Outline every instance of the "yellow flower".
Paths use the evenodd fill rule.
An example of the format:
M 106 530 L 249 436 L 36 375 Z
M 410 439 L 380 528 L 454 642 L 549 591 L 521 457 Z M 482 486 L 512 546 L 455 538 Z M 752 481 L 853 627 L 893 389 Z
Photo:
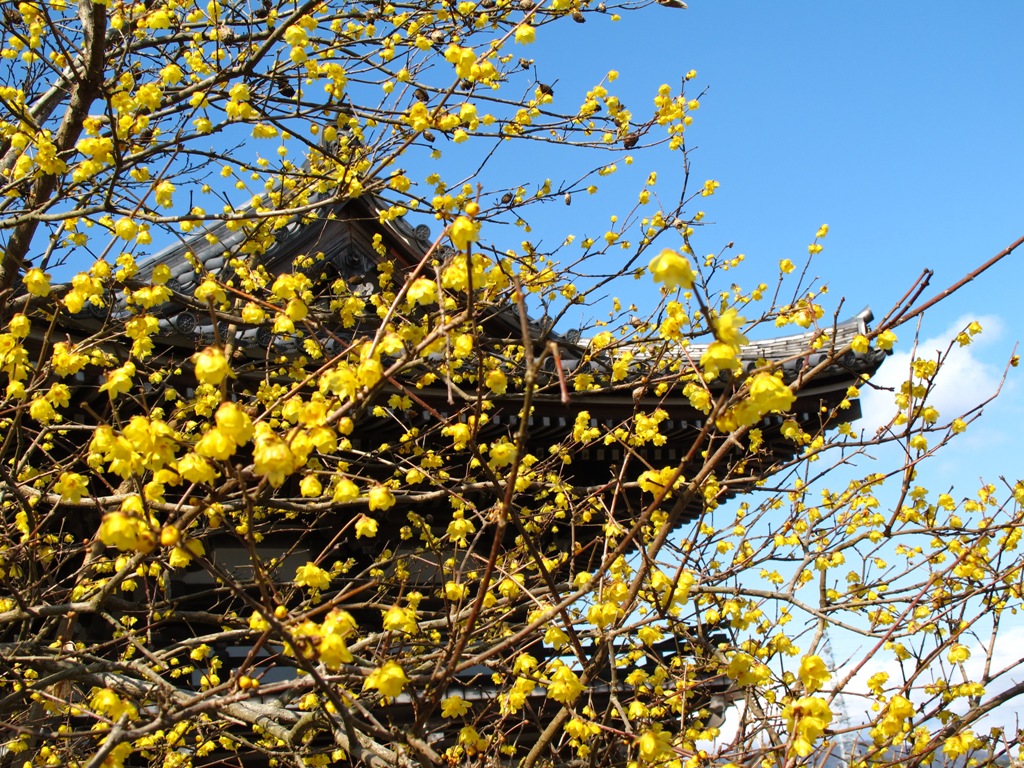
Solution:
M 472 352 L 473 346 L 473 337 L 469 334 L 460 334 L 455 337 L 453 344 L 453 356 L 457 358 L 462 358 L 466 357 Z
M 468 725 L 460 729 L 458 739 L 459 744 L 465 745 L 467 754 L 471 756 L 479 752 L 486 750 L 490 743 L 490 739 L 481 737 L 475 727 Z
M 357 371 L 357 378 L 359 385 L 367 388 L 371 388 L 379 382 L 383 376 L 383 367 L 379 360 L 371 358 L 360 362 Z
M 510 465 L 514 460 L 516 453 L 515 445 L 510 443 L 499 443 L 491 446 L 489 465 L 493 468 L 501 468 Z
M 872 731 L 873 737 L 892 737 L 903 733 L 905 729 L 905 721 L 913 716 L 915 712 L 913 704 L 903 696 L 895 695 L 889 702 L 884 715 Z
M 786 411 L 797 398 L 789 387 L 778 377 L 769 373 L 759 373 L 750 381 L 748 398 L 738 405 L 735 411 L 735 417 L 739 425 L 749 426 L 757 422 L 765 415 L 773 411 Z
M 551 675 L 547 690 L 547 696 L 563 704 L 570 705 L 577 699 L 584 689 L 576 674 L 560 660 L 555 660 L 555 668 Z
M 65 472 L 61 474 L 58 482 L 54 486 L 54 491 L 60 494 L 62 499 L 74 504 L 78 504 L 82 496 L 88 492 L 88 480 L 83 476 L 74 472 Z
M 196 379 L 201 383 L 218 386 L 227 376 L 231 375 L 231 370 L 223 350 L 213 347 L 209 347 L 191 357 L 195 367 Z
M 237 83 L 230 89 L 229 93 L 230 99 L 241 102 L 248 101 L 250 98 L 250 90 L 248 85 L 243 83 Z
M 468 703 L 458 695 L 454 695 L 448 697 L 442 701 L 442 717 L 447 718 L 451 718 L 460 717 L 466 714 L 470 708 Z
M 823 736 L 826 728 L 832 721 L 832 714 L 826 701 L 818 697 L 804 697 L 787 705 L 783 712 L 791 738 L 791 745 L 794 752 L 801 757 L 808 757 L 813 751 L 815 742 Z
M 512 599 L 518 596 L 521 592 L 522 577 L 517 575 L 513 578 L 506 578 L 501 581 L 498 586 L 498 591 L 501 596 L 506 599 Z
M 770 675 L 768 668 L 763 664 L 754 660 L 749 654 L 740 652 L 736 654 L 730 661 L 726 674 L 736 680 L 737 684 L 741 686 L 756 685 L 764 683 Z
M 378 534 L 378 522 L 374 519 L 365 515 L 361 515 L 355 522 L 356 538 L 364 537 L 373 538 Z M 373 489 L 369 494 L 373 495 Z
M 452 602 L 457 602 L 465 598 L 468 593 L 468 586 L 453 581 L 449 581 L 445 583 L 444 594 L 446 599 Z
M 475 527 L 471 520 L 464 520 L 464 513 L 460 510 L 454 513 L 454 519 L 448 524 L 447 533 L 451 540 L 462 546 L 467 546 L 467 536 L 475 531 Z
M 546 628 L 544 636 L 544 642 L 552 646 L 557 650 L 560 650 L 568 645 L 569 639 L 568 634 L 555 624 L 551 624 Z
M 538 664 L 537 659 L 529 653 L 524 652 L 517 655 L 514 665 L 513 670 L 517 675 L 525 675 L 537 668 Z
M 358 499 L 360 494 L 358 486 L 348 478 L 340 478 L 335 485 L 332 495 L 332 501 L 341 503 L 351 501 Z
M 306 30 L 301 26 L 297 24 L 293 24 L 286 28 L 284 34 L 284 38 L 287 43 L 292 46 L 302 46 L 308 43 L 308 36 Z
M 611 625 L 619 617 L 619 608 L 617 604 L 613 602 L 603 602 L 591 606 L 587 612 L 587 621 L 599 628 L 603 629 Z
M 395 498 L 390 489 L 385 486 L 377 485 L 369 491 L 368 495 L 369 507 L 371 511 L 381 510 L 382 511 L 391 508 L 395 503 Z
M 161 529 L 160 536 L 160 545 L 166 547 L 171 547 L 176 545 L 180 540 L 180 531 L 178 527 L 174 525 L 166 525 Z
M 89 357 L 76 351 L 65 342 L 58 342 L 54 345 L 51 357 L 51 362 L 57 375 L 62 377 L 75 374 L 85 366 L 90 361 Z
M 257 439 L 253 456 L 254 460 L 254 469 L 256 474 L 267 477 L 272 486 L 280 487 L 286 478 L 296 470 L 296 458 L 286 443 L 274 434 L 268 431 L 265 435 Z
M 700 364 L 704 371 L 705 376 L 709 379 L 715 379 L 721 371 L 737 371 L 742 367 L 738 358 L 736 349 L 730 345 L 716 340 L 710 344 L 701 357 Z
M 44 398 L 40 397 L 32 401 L 30 406 L 29 413 L 32 419 L 42 424 L 46 424 L 56 420 L 58 416 L 51 403 Z
M 661 494 L 668 484 L 668 483 L 676 474 L 677 467 L 667 466 L 659 470 L 652 469 L 644 471 L 638 478 L 638 484 L 642 490 L 655 495 Z M 681 475 L 675 481 L 674 488 L 679 486 L 683 479 Z
M 257 325 L 263 322 L 266 318 L 266 313 L 259 305 L 253 302 L 248 302 L 242 309 L 241 315 L 244 322 L 251 324 Z
M 974 749 L 982 745 L 974 734 L 972 730 L 967 730 L 949 737 L 944 741 L 943 751 L 945 755 L 955 758 L 961 756 Z
M 419 629 L 416 619 L 416 611 L 410 607 L 401 607 L 393 604 L 383 615 L 383 629 L 390 631 L 398 631 L 413 635 L 418 633 Z
M 134 238 L 138 231 L 138 227 L 135 222 L 126 218 L 122 218 L 115 223 L 114 230 L 116 235 L 120 238 L 126 240 L 130 240 Z
M 221 404 L 215 415 L 215 421 L 220 432 L 229 437 L 239 446 L 244 445 L 251 439 L 254 433 L 253 425 L 247 413 L 235 403 L 229 401 Z
M 453 43 L 445 51 L 445 60 L 455 65 L 456 72 L 460 78 L 468 78 L 472 76 L 476 57 L 475 51 L 471 48 L 463 48 Z
M 522 22 L 517 28 L 515 34 L 515 42 L 519 44 L 532 44 L 535 40 L 535 29 L 531 26 Z
M 328 588 L 330 584 L 330 577 L 329 573 L 312 562 L 309 562 L 297 568 L 294 581 L 296 585 L 310 588 L 311 589 L 323 590 Z
M 455 247 L 459 251 L 466 251 L 471 244 L 479 239 L 480 223 L 476 222 L 465 216 L 459 216 L 451 226 L 449 230 L 449 235 Z
M 192 561 L 193 557 L 205 555 L 205 548 L 199 540 L 193 539 L 189 539 L 174 547 L 168 558 L 168 565 L 172 568 L 184 568 Z
M 869 341 L 867 337 L 861 334 L 857 334 L 851 342 L 851 348 L 855 353 L 864 354 L 869 350 Z
M 888 330 L 884 331 L 877 337 L 876 342 L 878 348 L 884 350 L 891 350 L 894 344 L 897 340 L 897 336 L 891 331 Z
M 637 741 L 638 750 L 641 760 L 648 763 L 661 761 L 675 755 L 671 742 L 671 733 L 663 730 L 661 724 L 656 724 L 653 728 L 643 732 Z
M 955 664 L 962 663 L 970 658 L 971 653 L 969 648 L 962 644 L 957 643 L 951 647 L 947 655 L 947 657 L 950 662 Z
M 505 394 L 507 390 L 507 378 L 504 372 L 499 369 L 493 369 L 487 373 L 484 381 L 485 385 L 489 388 L 492 393 L 499 395 Z
M 108 373 L 105 382 L 100 387 L 100 391 L 107 391 L 111 399 L 115 399 L 120 394 L 129 392 L 133 386 L 133 377 L 136 372 L 136 366 L 130 361 L 124 364 L 123 366 Z
M 826 682 L 831 679 L 831 675 L 824 662 L 818 655 L 809 655 L 802 659 L 798 674 L 808 693 L 813 693 L 821 689 Z
M 177 472 L 187 481 L 191 483 L 212 483 L 216 477 L 216 473 L 212 466 L 204 459 L 195 453 L 189 453 L 182 457 L 177 464 Z
M 139 715 L 134 705 L 118 696 L 115 692 L 108 688 L 102 689 L 94 689 L 90 702 L 90 706 L 94 711 L 102 714 L 115 721 L 126 715 L 130 721 Z
M 157 546 L 157 536 L 144 520 L 135 515 L 128 512 L 124 509 L 108 513 L 103 518 L 98 533 L 98 537 L 105 545 L 117 548 L 122 551 L 134 551 L 146 553 L 150 552 Z
M 173 205 L 173 194 L 175 190 L 175 185 L 169 181 L 165 180 L 156 185 L 154 192 L 157 204 L 165 208 L 171 208 Z
M 318 647 L 319 657 L 329 669 L 336 670 L 342 665 L 353 661 L 353 657 L 347 646 L 345 639 L 356 630 L 356 622 L 350 614 L 340 609 L 334 609 L 326 616 L 321 628 Z
M 406 301 L 409 306 L 417 305 L 424 306 L 436 303 L 437 291 L 436 281 L 425 278 L 419 278 L 411 283 L 406 295 Z
M 166 29 L 170 27 L 171 21 L 171 15 L 167 10 L 159 9 L 153 12 L 140 22 L 140 26 L 147 27 L 151 29 Z
M 32 295 L 38 297 L 44 297 L 48 295 L 50 291 L 50 276 L 37 268 L 33 268 L 28 270 L 23 278 L 23 282 L 27 291 Z
M 268 630 L 270 627 L 269 623 L 264 615 L 258 611 L 254 611 L 251 615 L 248 623 L 251 630 L 258 632 L 262 632 Z
M 308 306 L 300 299 L 296 297 L 289 300 L 285 308 L 285 316 L 294 323 L 302 321 L 308 314 Z
M 173 63 L 163 67 L 160 71 L 161 79 L 165 85 L 173 85 L 179 83 L 184 77 L 184 73 L 179 65 Z
M 221 286 L 211 279 L 206 279 L 194 290 L 194 295 L 200 302 L 214 302 L 218 304 L 225 304 L 227 299 L 226 293 Z
M 695 274 L 689 261 L 674 250 L 664 249 L 651 260 L 648 267 L 653 277 L 654 281 L 664 283 L 667 290 L 673 290 L 679 288 L 689 289 L 693 287 Z
M 24 314 L 19 312 L 11 317 L 8 328 L 11 335 L 17 338 L 24 338 L 29 334 L 31 327 L 31 321 Z
M 649 646 L 660 640 L 664 637 L 664 633 L 659 627 L 648 625 L 638 629 L 637 635 L 641 642 Z
M 392 698 L 398 696 L 410 681 L 402 668 L 396 661 L 386 661 L 382 666 L 371 672 L 364 683 L 363 690 L 376 689 L 383 697 Z
M 231 457 L 235 452 L 237 447 L 235 441 L 223 433 L 217 426 L 206 432 L 194 446 L 195 452 L 205 458 L 223 461 Z
M 322 484 L 316 475 L 311 474 L 304 476 L 300 482 L 300 493 L 303 497 L 312 498 L 320 496 L 322 492 Z
M 738 350 L 741 345 L 747 343 L 747 337 L 739 331 L 746 319 L 739 315 L 736 309 L 728 309 L 712 321 L 716 338 L 720 341 Z

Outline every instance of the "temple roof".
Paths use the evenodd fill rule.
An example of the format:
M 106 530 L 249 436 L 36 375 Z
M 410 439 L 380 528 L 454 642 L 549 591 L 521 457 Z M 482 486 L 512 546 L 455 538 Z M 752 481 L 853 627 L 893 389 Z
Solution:
M 297 217 L 274 233 L 275 241 L 258 260 L 272 274 L 293 270 L 298 262 L 301 271 L 316 271 L 346 280 L 354 289 L 365 293 L 373 290 L 373 272 L 381 257 L 372 244 L 377 234 L 389 257 L 408 267 L 418 263 L 431 245 L 432 237 L 426 224 L 414 228 L 401 218 L 390 219 L 381 215 L 388 207 L 374 195 L 366 195 L 310 217 L 304 222 Z M 158 264 L 170 267 L 173 290 L 189 298 L 203 271 L 220 277 L 230 274 L 229 258 L 240 250 L 249 235 L 234 222 L 220 221 L 140 262 L 140 277 L 147 278 Z M 739 352 L 746 371 L 757 367 L 759 361 L 779 362 L 787 381 L 796 381 L 802 371 L 813 369 L 829 357 L 831 349 L 846 347 L 856 335 L 866 333 L 873 314 L 866 308 L 853 317 L 824 328 L 827 337 L 822 339 L 822 329 L 748 342 Z M 559 333 L 543 320 L 530 318 L 531 331 L 557 341 L 568 365 L 584 357 L 590 340 L 581 338 L 578 330 Z M 866 353 L 850 352 L 834 362 L 831 372 L 845 379 L 876 370 L 886 353 L 871 349 Z M 488 322 L 518 335 L 520 322 L 514 308 L 502 307 L 488 315 Z M 209 330 L 209 321 L 196 316 L 197 323 L 169 320 L 171 334 L 180 329 L 186 337 Z M 652 344 L 627 345 L 639 363 L 652 357 Z M 708 345 L 691 344 L 686 353 L 696 362 Z M 302 266 L 301 256 L 321 257 Z M 258 345 L 265 348 L 270 340 L 264 332 Z M 178 303 L 178 313 L 190 310 Z
M 405 260 L 417 259 L 425 253 L 432 239 L 426 224 L 414 228 L 401 218 L 387 219 L 379 215 L 388 208 L 371 194 L 304 217 L 295 214 L 286 225 L 273 230 L 274 242 L 259 259 L 272 272 L 291 271 L 294 258 L 301 254 L 323 253 L 325 262 L 335 264 L 339 271 L 352 270 L 359 266 L 368 267 L 379 259 L 372 248 L 373 233 L 381 234 L 392 252 Z M 149 276 L 157 265 L 167 265 L 179 289 L 186 290 L 197 284 L 197 267 L 214 274 L 221 273 L 230 255 L 238 253 L 252 233 L 233 221 L 219 221 L 203 227 L 202 231 L 165 248 L 149 258 L 139 261 L 141 275 Z M 192 261 L 185 256 L 192 253 Z

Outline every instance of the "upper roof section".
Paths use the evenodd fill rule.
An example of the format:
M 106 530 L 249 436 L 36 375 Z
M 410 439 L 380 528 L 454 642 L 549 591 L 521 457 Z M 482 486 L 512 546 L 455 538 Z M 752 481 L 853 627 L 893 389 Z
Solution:
M 140 262 L 140 277 L 147 278 L 158 265 L 167 265 L 172 277 L 170 285 L 179 295 L 161 309 L 163 337 L 172 345 L 193 346 L 212 334 L 213 319 L 195 303 L 187 300 L 206 273 L 225 280 L 232 275 L 231 260 L 253 251 L 252 243 L 262 235 L 264 248 L 256 260 L 271 275 L 302 270 L 316 284 L 326 288 L 340 279 L 363 297 L 377 289 L 377 267 L 386 257 L 400 269 L 415 267 L 427 254 L 433 240 L 426 224 L 414 228 L 400 218 L 386 217 L 387 204 L 370 194 L 329 208 L 296 217 L 271 232 L 269 224 L 259 229 L 250 222 L 220 221 Z M 887 353 L 876 349 L 834 356 L 834 351 L 848 346 L 857 334 L 866 334 L 873 314 L 866 308 L 852 318 L 827 327 L 781 337 L 751 341 L 741 348 L 740 357 L 745 373 L 769 361 L 778 365 L 789 383 L 830 360 L 826 368 L 816 371 L 816 385 L 827 386 L 830 378 L 848 383 L 859 375 L 873 373 Z M 565 366 L 574 369 L 581 364 L 597 372 L 610 361 L 610 354 L 589 352 L 590 341 L 571 331 L 561 336 L 542 320 L 529 319 L 529 330 L 533 336 L 558 342 Z M 487 333 L 493 338 L 514 340 L 521 337 L 521 323 L 514 307 L 508 305 L 492 308 L 483 320 Z M 296 341 L 274 337 L 268 327 L 239 327 L 241 349 L 249 348 L 260 357 L 271 345 L 284 354 Z M 617 346 L 618 351 L 629 349 L 634 360 L 628 381 L 646 373 L 645 362 L 664 357 L 664 349 L 656 343 L 642 342 Z M 697 362 L 709 345 L 695 343 L 679 352 Z
M 400 218 L 388 219 L 381 214 L 387 209 L 375 196 L 367 195 L 303 218 L 296 216 L 272 232 L 273 242 L 259 257 L 259 262 L 272 274 L 295 270 L 297 256 L 315 257 L 299 269 L 312 272 L 315 267 L 331 278 L 340 277 L 348 282 L 356 282 L 372 271 L 382 257 L 374 246 L 375 236 L 379 236 L 379 248 L 405 266 L 415 264 L 430 247 L 431 232 L 425 224 L 414 228 Z M 198 284 L 200 270 L 220 276 L 229 271 L 231 256 L 247 253 L 247 243 L 256 239 L 251 227 L 239 226 L 238 221 L 220 221 L 140 262 L 140 274 L 147 277 L 159 265 L 169 266 L 175 289 L 186 292 Z

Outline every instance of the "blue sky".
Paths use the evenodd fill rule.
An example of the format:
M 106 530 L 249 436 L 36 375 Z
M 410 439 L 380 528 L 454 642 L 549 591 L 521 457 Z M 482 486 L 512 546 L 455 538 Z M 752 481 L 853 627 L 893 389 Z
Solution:
M 700 202 L 711 223 L 697 234 L 699 253 L 717 252 L 729 242 L 748 259 L 736 278 L 746 284 L 774 276 L 779 258 L 802 263 L 817 226 L 828 222 L 831 230 L 811 271 L 830 285 L 829 310 L 844 296 L 844 317 L 869 304 L 878 316 L 903 294 L 925 267 L 935 271 L 927 296 L 948 286 L 1024 233 L 1024 61 L 1015 36 L 1024 25 L 1024 4 L 997 3 L 966 6 L 949 2 L 876 4 L 791 2 L 783 4 L 694 0 L 686 11 L 654 7 L 616 22 L 592 15 L 587 24 L 543 29 L 530 53 L 538 58 L 541 78 L 557 79 L 556 98 L 577 99 L 611 68 L 621 76 L 610 88 L 637 113 L 645 112 L 660 82 L 678 86 L 680 74 L 695 68 L 699 76 L 686 86 L 688 97 L 705 91 L 687 136 L 693 180 L 715 179 L 722 185 L 713 197 Z M 947 411 L 989 395 L 1021 335 L 1019 296 L 1024 273 L 1022 249 L 927 315 L 920 333 L 930 351 L 959 323 L 979 318 L 987 331 L 951 370 L 945 386 Z M 1011 376 L 1002 397 L 941 464 L 976 488 L 978 475 L 1020 474 L 1014 455 L 1015 436 L 1024 430 L 1024 411 L 1017 403 L 1017 377 Z M 601 231 L 613 204 L 597 200 L 554 210 L 534 228 L 556 242 L 568 231 Z M 637 153 L 634 179 L 656 168 L 663 174 L 680 164 L 675 154 L 655 152 L 651 158 Z M 886 364 L 893 379 L 906 368 L 899 356 Z M 916 329 L 905 326 L 899 334 L 906 350 Z M 628 183 L 623 198 L 633 200 L 639 184 Z
M 926 296 L 932 296 L 1024 234 L 1024 62 L 1016 36 L 1024 25 L 1024 4 L 741 2 L 692 1 L 686 12 L 655 7 L 614 24 L 592 16 L 588 24 L 560 29 L 557 40 L 538 38 L 535 56 L 552 55 L 563 64 L 556 93 L 582 93 L 612 68 L 622 74 L 613 89 L 638 113 L 662 81 L 676 86 L 682 73 L 695 68 L 699 75 L 686 89 L 691 97 L 707 89 L 687 135 L 693 178 L 719 180 L 720 191 L 700 205 L 714 224 L 697 233 L 699 253 L 717 252 L 729 242 L 749 259 L 736 278 L 745 284 L 772 278 L 782 257 L 801 264 L 818 225 L 828 222 L 831 231 L 811 270 L 830 285 L 829 309 L 845 296 L 845 317 L 870 304 L 877 316 L 899 299 L 925 267 L 935 271 Z M 927 314 L 920 329 L 920 350 L 934 352 L 971 319 L 979 319 L 986 330 L 975 345 L 956 353 L 938 387 L 936 405 L 947 418 L 991 395 L 1022 333 L 1020 290 L 1024 279 L 1024 249 Z M 998 485 L 1001 474 L 1011 483 L 1024 475 L 1017 453 L 1024 422 L 1019 371 L 1012 371 L 1002 395 L 968 431 L 921 469 L 919 482 L 937 493 L 951 491 L 956 499 L 975 495 L 981 477 Z M 607 220 L 603 202 L 555 211 L 535 228 L 558 241 L 568 226 L 599 232 Z M 915 327 L 903 327 L 896 353 L 884 364 L 877 381 L 891 386 L 905 378 Z M 890 396 L 866 396 L 864 426 L 873 429 L 889 411 Z M 666 153 L 649 160 L 637 154 L 636 178 L 679 161 Z M 1024 633 L 1018 622 L 998 657 L 1008 661 Z M 837 637 L 836 658 L 855 653 L 860 642 Z M 875 451 L 879 468 L 891 467 L 893 451 Z M 650 287 L 639 283 L 628 298 L 641 304 Z M 623 199 L 635 199 L 637 185 L 630 183 Z M 860 718 L 859 705 L 850 702 L 852 717 Z M 1012 712 L 998 718 L 1012 723 Z
M 688 138 L 695 176 L 720 180 L 722 188 L 707 204 L 708 216 L 718 223 L 701 234 L 705 252 L 731 241 L 756 265 L 769 269 L 779 258 L 802 256 L 816 226 L 827 221 L 832 229 L 813 268 L 830 284 L 832 301 L 844 295 L 851 313 L 868 304 L 879 314 L 901 295 L 925 266 L 936 271 L 928 296 L 947 286 L 1024 233 L 1024 67 L 1015 34 L 1024 24 L 1024 5 L 1007 3 L 758 3 L 694 1 L 686 12 L 652 8 L 646 23 L 622 20 L 622 39 L 642 42 L 647 57 L 621 57 L 622 81 L 642 87 L 668 70 L 698 69 L 700 85 L 709 88 Z M 948 416 L 991 393 L 1024 327 L 1019 318 L 1024 251 L 1010 257 L 927 316 L 921 331 L 922 350 L 934 350 L 956 325 L 978 317 L 986 330 L 977 345 L 959 353 L 937 393 L 939 409 Z M 1018 372 L 970 430 L 922 470 L 920 482 L 938 493 L 955 487 L 954 499 L 975 493 L 981 476 L 995 484 L 1002 473 L 1011 483 L 1023 475 L 1016 448 L 1024 425 Z M 902 345 L 880 371 L 883 384 L 903 379 L 913 328 L 900 331 Z M 866 397 L 864 425 L 878 424 L 888 397 Z M 837 656 L 855 651 L 855 645 L 838 638 Z M 1010 635 L 1020 639 L 1020 625 Z
M 701 240 L 709 252 L 731 241 L 755 263 L 773 268 L 781 257 L 800 258 L 818 225 L 827 221 L 833 228 L 816 270 L 857 309 L 868 302 L 879 309 L 896 298 L 925 265 L 935 269 L 938 288 L 1024 233 L 1024 99 L 1024 66 L 1014 34 L 1024 21 L 1024 6 L 1005 4 L 973 6 L 969 15 L 957 4 L 748 3 L 695 0 L 685 12 L 654 7 L 613 24 L 594 17 L 587 25 L 560 27 L 557 40 L 539 40 L 537 56 L 561 51 L 560 79 L 586 88 L 610 68 L 622 73 L 614 88 L 639 114 L 661 81 L 677 86 L 680 73 L 696 68 L 699 77 L 688 87 L 688 96 L 708 88 L 688 135 L 694 175 L 721 181 L 719 193 L 704 206 L 717 225 Z M 1012 306 L 1011 282 L 1024 271 L 1009 264 L 996 277 L 968 291 L 953 312 Z

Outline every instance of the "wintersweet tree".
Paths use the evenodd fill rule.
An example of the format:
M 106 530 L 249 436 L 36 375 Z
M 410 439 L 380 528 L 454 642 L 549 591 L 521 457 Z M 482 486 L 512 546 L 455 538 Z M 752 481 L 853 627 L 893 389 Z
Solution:
M 787 259 L 773 275 L 746 275 L 742 257 L 697 256 L 698 203 L 718 185 L 690 182 L 685 131 L 700 103 L 689 71 L 652 94 L 617 96 L 614 70 L 584 93 L 555 93 L 553 64 L 531 58 L 531 43 L 569 23 L 672 10 L 584 0 L 417 3 L 28 2 L 3 6 L 0 260 L 2 403 L 0 580 L 0 754 L 8 765 L 460 765 L 789 766 L 841 758 L 857 764 L 1016 760 L 1019 734 L 989 728 L 985 716 L 1024 690 L 995 659 L 998 639 L 1019 617 L 1024 579 L 1020 553 L 1024 484 L 1013 478 L 952 494 L 920 486 L 916 472 L 978 415 L 941 413 L 928 400 L 950 353 L 982 331 L 969 323 L 944 352 L 915 357 L 885 427 L 872 435 L 857 430 L 858 397 L 911 320 L 1019 246 L 1017 242 L 930 300 L 925 278 L 872 327 L 869 313 L 841 322 Z M 632 202 L 603 233 L 575 236 L 571 221 L 555 246 L 531 241 L 531 212 L 606 193 L 606 178 L 653 155 L 674 150 L 683 190 L 659 191 L 657 168 L 644 168 Z M 522 157 L 570 157 L 576 181 L 556 183 Z M 888 443 L 897 459 L 865 475 L 857 458 Z M 866 651 L 837 662 L 827 648 L 840 635 Z M 868 674 L 882 658 L 901 672 Z M 828 233 L 822 226 L 808 249 L 812 258 Z M 567 330 L 569 311 L 588 325 Z

